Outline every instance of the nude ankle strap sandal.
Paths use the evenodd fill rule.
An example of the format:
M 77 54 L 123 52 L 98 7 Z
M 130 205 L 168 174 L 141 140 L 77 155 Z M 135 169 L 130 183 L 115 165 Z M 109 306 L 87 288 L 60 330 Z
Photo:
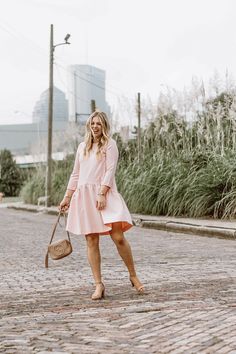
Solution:
M 92 295 L 91 299 L 94 300 L 99 300 L 105 297 L 105 287 L 103 283 L 101 282 L 97 283 L 96 284 L 96 285 L 100 285 L 98 284 L 102 285 L 99 290 L 97 287 L 96 289 Z

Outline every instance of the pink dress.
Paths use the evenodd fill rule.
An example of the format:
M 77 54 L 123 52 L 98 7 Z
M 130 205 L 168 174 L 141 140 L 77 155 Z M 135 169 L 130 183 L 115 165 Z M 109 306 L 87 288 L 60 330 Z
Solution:
M 95 142 L 88 157 L 84 157 L 84 152 L 85 142 L 80 143 L 77 151 L 73 170 L 68 183 L 67 189 L 74 190 L 69 209 L 66 229 L 74 234 L 83 235 L 94 233 L 108 236 L 111 229 L 111 224 L 115 222 L 121 222 L 123 232 L 128 230 L 133 226 L 131 216 L 127 207 L 122 197 L 118 192 L 115 180 L 115 174 L 118 158 L 118 150 L 115 140 L 110 138 L 108 143 L 102 152 L 102 156 L 99 160 L 96 155 L 97 145 Z M 110 187 L 106 195 L 106 207 L 101 210 L 97 210 L 96 206 L 97 194 L 99 193 L 101 184 Z

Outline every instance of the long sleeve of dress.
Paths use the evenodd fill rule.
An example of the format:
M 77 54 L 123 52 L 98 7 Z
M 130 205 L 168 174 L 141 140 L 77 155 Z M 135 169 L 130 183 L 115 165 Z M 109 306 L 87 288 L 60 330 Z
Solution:
M 74 165 L 67 187 L 67 189 L 75 191 L 76 189 L 79 177 L 80 166 L 79 157 L 79 150 L 80 144 L 77 150 Z
M 101 185 L 104 185 L 110 187 L 112 186 L 115 175 L 116 168 L 119 154 L 118 151 L 118 149 L 115 141 L 111 139 L 106 150 L 106 165 L 105 174 L 101 182 Z

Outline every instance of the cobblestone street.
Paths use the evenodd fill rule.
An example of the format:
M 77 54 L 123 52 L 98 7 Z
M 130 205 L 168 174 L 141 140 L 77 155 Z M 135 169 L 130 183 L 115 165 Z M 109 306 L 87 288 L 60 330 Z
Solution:
M 147 290 L 145 295 L 140 295 L 131 287 L 125 267 L 119 257 L 116 249 L 109 236 L 101 236 L 101 247 L 103 278 L 106 288 L 106 298 L 101 301 L 92 301 L 90 297 L 94 289 L 92 278 L 86 255 L 86 245 L 84 237 L 72 235 L 74 251 L 70 256 L 58 261 L 49 261 L 49 269 L 44 269 L 44 257 L 55 216 L 18 211 L 1 208 L 0 213 L 1 226 L 0 230 L 1 250 L 0 269 L 1 273 L 0 286 L 1 303 L 0 308 L 0 352 L 12 354 L 17 353 L 106 353 L 207 353 L 236 353 L 236 242 L 232 240 L 171 233 L 134 227 L 125 234 L 132 247 L 138 274 Z

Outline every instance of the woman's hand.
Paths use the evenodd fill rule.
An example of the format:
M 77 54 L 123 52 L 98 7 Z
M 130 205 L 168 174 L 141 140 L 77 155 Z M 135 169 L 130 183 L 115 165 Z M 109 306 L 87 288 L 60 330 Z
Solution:
M 59 206 L 58 207 L 59 210 L 64 212 L 68 210 L 70 205 L 70 198 L 68 197 L 64 197 Z
M 106 205 L 106 199 L 105 195 L 99 195 L 97 196 L 96 207 L 99 211 L 100 210 L 104 209 Z

